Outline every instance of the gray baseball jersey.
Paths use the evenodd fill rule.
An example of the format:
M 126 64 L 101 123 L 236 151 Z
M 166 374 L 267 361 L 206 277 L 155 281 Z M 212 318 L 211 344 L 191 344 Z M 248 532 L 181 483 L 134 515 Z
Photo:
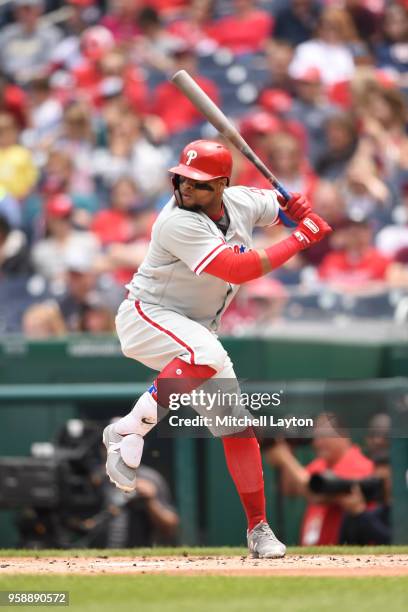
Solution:
M 237 292 L 239 285 L 233 285 L 202 271 L 224 249 L 231 248 L 238 253 L 243 253 L 253 248 L 252 235 L 254 227 L 278 224 L 279 205 L 276 191 L 236 186 L 225 189 L 223 197 L 224 208 L 228 211 L 230 223 L 225 236 L 213 221 L 204 212 L 194 212 L 178 208 L 174 197 L 165 205 L 153 226 L 151 240 L 146 256 L 138 271 L 127 286 L 131 298 L 149 304 L 158 305 L 186 316 L 213 331 L 217 330 L 221 316 Z

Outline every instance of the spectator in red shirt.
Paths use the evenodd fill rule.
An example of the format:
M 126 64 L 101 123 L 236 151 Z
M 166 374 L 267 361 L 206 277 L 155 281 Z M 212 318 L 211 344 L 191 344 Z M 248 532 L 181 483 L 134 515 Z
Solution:
M 128 242 L 136 236 L 140 231 L 137 223 L 135 223 L 135 215 L 141 211 L 146 209 L 142 196 L 133 180 L 127 177 L 121 177 L 114 185 L 112 189 L 110 207 L 100 211 L 95 216 L 91 228 L 94 233 L 98 236 L 102 245 L 105 246 L 115 242 Z
M 102 271 L 111 271 L 120 285 L 130 281 L 140 261 L 139 252 L 145 254 L 150 238 L 151 229 L 155 218 L 155 213 L 150 209 L 149 204 L 143 197 L 134 181 L 128 177 L 121 177 L 113 186 L 111 196 L 111 207 L 101 211 L 95 215 L 91 229 L 98 237 L 105 250 L 105 256 L 100 259 L 99 266 Z
M 191 0 L 189 7 L 184 12 L 182 17 L 170 23 L 166 29 L 169 33 L 185 41 L 191 47 L 197 49 L 201 49 L 207 52 L 215 49 L 217 45 L 210 37 L 208 30 L 211 27 L 213 15 L 213 0 Z
M 134 110 L 141 113 L 146 109 L 148 92 L 144 75 L 138 67 L 127 61 L 125 52 L 115 47 L 113 36 L 107 29 L 101 26 L 95 26 L 85 30 L 81 37 L 81 51 L 84 59 L 72 70 L 77 92 L 80 96 L 85 98 L 97 108 L 101 106 L 105 90 L 120 86 L 119 88 Z
M 172 83 L 168 82 L 164 82 L 157 87 L 154 95 L 151 112 L 162 119 L 170 135 L 190 128 L 203 121 L 203 116 L 178 88 Z M 183 45 L 173 53 L 174 63 L 173 70 L 175 72 L 182 69 L 186 70 L 196 81 L 209 97 L 217 104 L 219 104 L 219 96 L 218 89 L 215 83 L 209 79 L 197 73 L 197 61 L 193 50 Z
M 132 43 L 135 37 L 141 34 L 137 21 L 137 17 L 140 10 L 147 3 L 143 0 L 111 0 L 109 3 L 109 9 L 106 15 L 102 18 L 100 23 L 112 33 L 114 38 L 117 43 L 122 44 Z
M 340 249 L 327 254 L 324 258 L 318 269 L 321 279 L 348 289 L 356 289 L 360 290 L 369 289 L 374 281 L 384 281 L 390 260 L 379 252 L 375 247 L 371 245 L 372 233 L 371 224 L 367 221 L 354 221 L 350 220 L 345 228 L 341 230 L 343 245 Z
M 221 46 L 229 48 L 234 54 L 253 53 L 263 50 L 266 42 L 273 29 L 273 20 L 268 12 L 256 9 L 254 0 L 234 0 L 233 5 L 233 13 L 217 21 L 209 30 L 210 36 Z
M 86 29 L 82 34 L 80 40 L 80 49 L 82 56 L 82 60 L 73 68 L 72 73 L 75 80 L 76 89 L 82 90 L 90 96 L 101 80 L 100 67 L 100 60 L 115 47 L 115 43 L 112 33 L 106 28 L 98 25 Z
M 359 447 L 352 442 L 346 431 L 339 426 L 338 421 L 334 415 L 321 414 L 315 422 L 315 432 L 313 444 L 317 457 L 305 467 L 300 464 L 285 441 L 280 441 L 265 450 L 265 457 L 268 463 L 282 469 L 285 493 L 305 496 L 309 502 L 304 515 L 301 530 L 300 541 L 302 545 L 333 545 L 339 543 L 341 525 L 344 517 L 344 513 L 340 501 L 333 496 L 311 495 L 308 486 L 312 474 L 322 473 L 330 469 L 338 478 L 353 479 L 357 480 L 373 475 L 374 465 L 372 461 L 363 455 Z
M 272 114 L 263 110 L 253 112 L 252 111 L 243 117 L 240 123 L 240 131 L 244 138 L 261 159 L 267 160 L 267 146 L 272 134 L 283 130 L 283 123 L 279 118 Z M 257 188 L 264 189 L 270 189 L 270 184 L 266 178 L 257 170 L 257 168 L 244 157 L 233 150 L 231 150 L 233 157 L 233 170 L 231 179 L 231 183 L 237 185 L 250 185 Z
M 0 76 L 0 112 L 5 112 L 13 115 L 19 128 L 25 128 L 28 122 L 27 115 L 27 98 L 24 90 L 16 85 L 9 84 L 3 76 Z

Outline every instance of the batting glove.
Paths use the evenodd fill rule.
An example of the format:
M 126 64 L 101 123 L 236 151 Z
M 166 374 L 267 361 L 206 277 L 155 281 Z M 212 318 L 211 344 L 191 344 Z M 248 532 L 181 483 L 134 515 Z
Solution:
M 310 203 L 307 198 L 303 195 L 299 193 L 292 193 L 290 198 L 287 202 L 281 195 L 278 195 L 278 200 L 281 206 L 282 210 L 284 210 L 292 220 L 298 223 L 310 214 L 312 210 Z
M 316 213 L 310 213 L 307 217 L 302 220 L 292 235 L 299 243 L 301 246 L 301 250 L 305 249 L 322 240 L 327 235 L 333 231 L 329 224 Z

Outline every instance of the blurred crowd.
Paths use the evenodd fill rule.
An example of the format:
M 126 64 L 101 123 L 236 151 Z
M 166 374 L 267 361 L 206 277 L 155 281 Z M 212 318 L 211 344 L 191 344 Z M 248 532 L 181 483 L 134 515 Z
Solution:
M 22 332 L 29 337 L 40 338 L 81 331 L 100 333 L 114 330 L 114 313 L 125 292 L 124 287 L 144 257 L 155 217 L 172 194 L 167 168 L 176 161 L 184 144 L 197 138 L 217 138 L 216 133 L 168 79 L 176 70 L 186 69 L 239 127 L 243 135 L 288 190 L 306 193 L 315 209 L 336 231 L 312 250 L 303 252 L 273 274 L 245 286 L 225 316 L 223 333 L 250 334 L 279 323 L 283 318 L 300 319 L 345 316 L 408 319 L 408 150 L 406 102 L 408 87 L 408 2 L 404 0 L 74 0 L 13 0 L 0 6 L 0 332 Z M 232 183 L 268 189 L 268 182 L 236 151 Z M 257 247 L 280 240 L 285 228 L 259 231 L 254 238 Z

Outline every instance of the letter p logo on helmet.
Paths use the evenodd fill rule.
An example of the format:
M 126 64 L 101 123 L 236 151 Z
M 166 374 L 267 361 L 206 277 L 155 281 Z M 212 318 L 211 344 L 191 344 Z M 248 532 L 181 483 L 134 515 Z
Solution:
M 196 150 L 192 149 L 188 151 L 187 150 L 186 156 L 187 154 L 187 158 L 186 165 L 189 166 L 194 159 L 196 159 L 198 155 Z

